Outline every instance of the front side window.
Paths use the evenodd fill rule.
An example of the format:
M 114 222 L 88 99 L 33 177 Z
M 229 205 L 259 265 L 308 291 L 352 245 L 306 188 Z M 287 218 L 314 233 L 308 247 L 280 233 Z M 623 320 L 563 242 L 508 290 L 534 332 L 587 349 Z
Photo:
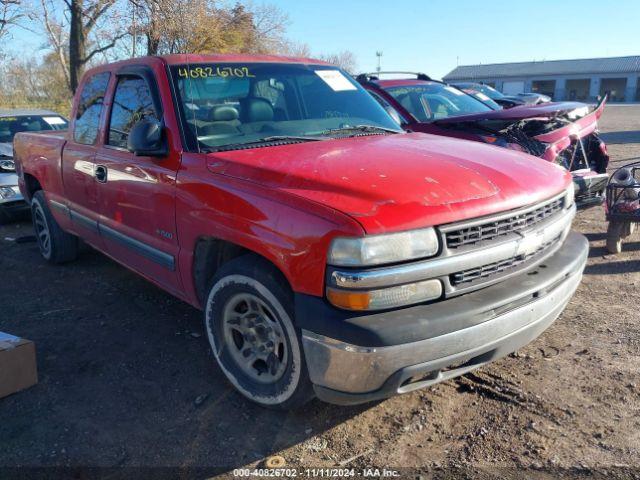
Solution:
M 107 71 L 93 75 L 84 85 L 80 94 L 74 127 L 74 140 L 78 143 L 90 145 L 95 143 L 98 134 L 100 118 L 104 102 L 104 98 L 108 84 L 110 75 Z
M 205 151 L 219 148 L 258 142 L 273 137 L 302 137 L 319 140 L 340 136 L 337 130 L 343 133 L 352 127 L 386 130 L 400 131 L 398 126 L 382 107 L 365 92 L 349 75 L 334 67 L 319 65 L 254 63 L 256 64 L 201 64 L 173 66 L 171 72 L 182 113 L 184 130 L 196 140 L 198 149 Z
M 126 148 L 128 136 L 131 129 L 135 124 L 148 117 L 157 118 L 149 88 L 145 80 L 139 77 L 133 76 L 124 76 L 119 78 L 115 93 L 109 127 L 108 144 L 117 147 Z
M 60 116 L 53 114 L 51 115 L 25 115 L 0 117 L 0 143 L 12 143 L 15 133 L 24 132 L 55 130 L 63 130 L 68 128 L 68 124 L 67 120 Z
M 398 102 L 420 122 L 429 122 L 441 119 L 463 115 L 492 111 L 488 106 L 457 88 L 438 83 L 428 83 L 424 84 L 396 87 L 386 89 Z

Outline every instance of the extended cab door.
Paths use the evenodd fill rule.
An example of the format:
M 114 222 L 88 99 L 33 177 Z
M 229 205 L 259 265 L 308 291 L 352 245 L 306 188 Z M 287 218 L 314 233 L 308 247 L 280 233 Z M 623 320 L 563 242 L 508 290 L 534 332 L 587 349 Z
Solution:
M 71 130 L 62 153 L 62 173 L 65 195 L 73 230 L 86 241 L 100 249 L 104 248 L 98 229 L 98 209 L 97 184 L 95 178 L 95 165 L 96 145 L 98 141 L 101 121 L 104 111 L 105 97 L 110 77 L 110 72 L 101 72 L 88 77 L 83 83 L 78 91 L 77 104 Z
M 99 172 L 98 191 L 100 218 L 100 230 L 108 253 L 117 260 L 167 289 L 174 291 L 180 290 L 177 269 L 178 244 L 175 215 L 175 196 L 176 176 L 180 162 L 180 154 L 168 148 L 168 155 L 161 157 L 136 156 L 127 150 L 127 141 L 130 130 L 137 122 L 150 117 L 163 121 L 163 107 L 155 77 L 150 67 L 142 66 L 126 66 L 116 73 L 116 81 L 110 103 L 111 107 L 107 118 L 104 144 L 97 153 L 95 169 Z

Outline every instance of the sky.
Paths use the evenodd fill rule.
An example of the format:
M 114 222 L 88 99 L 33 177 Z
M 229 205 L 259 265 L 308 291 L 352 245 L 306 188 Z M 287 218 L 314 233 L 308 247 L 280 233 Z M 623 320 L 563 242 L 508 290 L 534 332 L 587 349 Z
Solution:
M 457 65 L 633 55 L 640 55 L 640 0 L 531 0 L 397 0 L 393 1 L 335 0 L 267 0 L 288 14 L 290 20 L 287 35 L 293 41 L 308 44 L 313 53 L 335 53 L 347 49 L 355 53 L 360 71 L 374 71 L 376 67 L 376 51 L 382 51 L 382 70 L 420 71 L 440 79 Z M 38 55 L 39 41 L 30 33 L 16 31 L 14 35 L 21 52 Z
M 289 14 L 291 24 L 288 30 L 290 39 L 309 44 L 313 52 L 334 52 L 347 49 L 355 52 L 360 71 L 374 71 L 376 66 L 376 50 L 382 51 L 382 70 L 399 70 L 420 71 L 439 79 L 458 65 L 497 63 L 521 61 L 640 55 L 640 0 L 535 0 L 531 1 L 515 0 L 397 0 L 393 1 L 333 0 L 270 0 Z

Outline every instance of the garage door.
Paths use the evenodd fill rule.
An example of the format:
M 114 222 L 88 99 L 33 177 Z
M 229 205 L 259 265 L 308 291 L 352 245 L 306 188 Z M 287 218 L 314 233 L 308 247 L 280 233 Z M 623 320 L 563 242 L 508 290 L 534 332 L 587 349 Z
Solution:
M 524 93 L 524 81 L 503 81 L 503 87 L 502 92 L 506 95 L 515 95 L 519 93 Z

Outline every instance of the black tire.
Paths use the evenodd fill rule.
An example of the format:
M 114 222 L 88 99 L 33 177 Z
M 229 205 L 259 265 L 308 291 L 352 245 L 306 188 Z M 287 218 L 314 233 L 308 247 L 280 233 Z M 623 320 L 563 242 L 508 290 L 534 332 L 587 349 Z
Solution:
M 32 220 L 40 252 L 44 259 L 53 264 L 60 264 L 72 261 L 77 258 L 78 250 L 78 241 L 77 237 L 62 230 L 51 213 L 45 198 L 44 192 L 40 190 L 34 193 L 31 203 Z
M 264 407 L 281 410 L 287 410 L 301 407 L 315 396 L 309 376 L 301 342 L 301 333 L 294 321 L 293 295 L 281 273 L 268 262 L 256 255 L 248 254 L 230 261 L 221 267 L 211 282 L 204 310 L 205 326 L 214 356 L 225 375 L 238 391 L 248 399 Z M 256 355 L 268 355 L 265 361 Z

